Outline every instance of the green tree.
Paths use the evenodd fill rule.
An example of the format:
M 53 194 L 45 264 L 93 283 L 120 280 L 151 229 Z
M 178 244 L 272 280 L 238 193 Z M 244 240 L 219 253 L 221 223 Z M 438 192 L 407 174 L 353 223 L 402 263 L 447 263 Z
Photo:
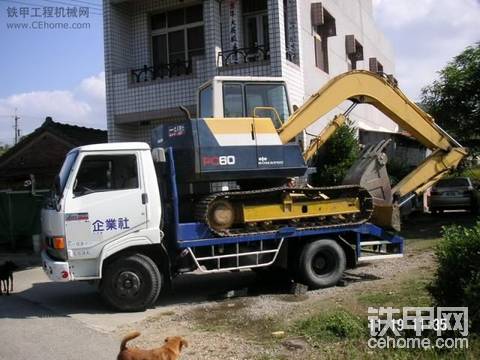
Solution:
M 0 145 L 0 156 L 2 156 L 9 148 L 10 147 L 6 144 L 4 145 Z
M 328 140 L 313 159 L 313 164 L 316 168 L 317 172 L 312 175 L 312 184 L 316 186 L 324 186 L 337 185 L 341 184 L 348 170 L 352 165 L 358 156 L 360 147 L 356 135 L 356 129 L 349 121 L 337 130 L 335 134 Z
M 480 43 L 476 43 L 475 45 L 468 47 L 460 54 L 447 64 L 447 66 L 439 72 L 439 79 L 423 89 L 421 98 L 423 107 L 434 117 L 438 124 L 459 140 L 464 142 L 468 145 L 480 138 Z

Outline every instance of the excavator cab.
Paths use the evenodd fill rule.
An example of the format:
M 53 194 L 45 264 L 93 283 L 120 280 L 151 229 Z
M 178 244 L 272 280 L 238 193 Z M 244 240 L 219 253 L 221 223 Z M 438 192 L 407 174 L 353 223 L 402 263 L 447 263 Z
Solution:
M 250 117 L 263 118 L 270 118 L 276 129 L 280 128 L 291 115 L 291 111 L 286 84 L 281 78 L 257 77 L 234 77 L 217 76 L 201 86 L 198 92 L 198 118 L 246 118 Z

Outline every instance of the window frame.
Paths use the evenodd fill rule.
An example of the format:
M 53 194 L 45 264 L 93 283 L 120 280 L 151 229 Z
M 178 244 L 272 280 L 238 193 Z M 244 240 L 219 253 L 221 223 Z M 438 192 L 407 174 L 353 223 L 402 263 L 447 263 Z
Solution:
M 92 194 L 99 193 L 117 191 L 127 191 L 138 190 L 142 188 L 142 181 L 140 167 L 140 162 L 141 160 L 139 154 L 136 152 L 124 152 L 109 153 L 101 152 L 93 152 L 89 153 L 83 153 L 78 165 L 75 170 L 74 176 L 72 178 L 73 181 L 70 190 L 73 198 L 76 198 Z M 92 157 L 119 157 L 122 156 L 133 156 L 136 164 L 136 168 L 137 186 L 133 187 L 117 189 L 109 189 L 97 190 L 78 194 L 75 190 L 76 186 L 78 185 L 77 178 L 81 170 L 84 163 L 85 159 Z
M 288 118 L 279 120 L 283 123 L 282 124 L 286 122 L 291 115 L 292 111 L 290 104 L 288 89 L 285 82 L 280 81 L 278 82 L 260 81 L 262 82 L 242 81 L 238 81 L 233 80 L 227 81 L 222 82 L 221 91 L 222 89 L 222 101 L 223 105 L 222 107 L 223 117 L 228 119 L 225 114 L 225 109 L 224 86 L 225 84 L 232 85 L 240 85 L 242 90 L 242 107 L 243 117 L 248 117 L 246 86 L 251 85 L 272 85 L 283 86 L 284 94 L 286 102 L 286 107 L 287 113 L 285 114 Z
M 265 49 L 269 49 L 270 43 L 269 30 L 268 7 L 268 2 L 267 4 L 267 8 L 263 10 L 252 11 L 250 12 L 244 12 L 242 8 L 243 33 L 243 43 L 245 48 L 256 47 L 264 47 Z M 253 45 L 247 44 L 248 35 L 247 19 L 255 19 L 255 24 L 257 32 L 257 45 L 251 44 Z M 264 29 L 264 18 L 266 18 L 267 25 L 267 34 L 265 34 Z M 267 43 L 264 41 L 267 40 Z
M 223 106 L 222 108 L 223 114 L 225 118 L 230 118 L 225 115 L 226 111 L 225 90 L 225 85 L 231 86 L 234 85 L 240 86 L 241 92 L 242 102 L 241 100 L 242 110 L 242 115 L 238 117 L 245 117 L 247 112 L 246 111 L 245 84 L 241 82 L 231 81 L 226 81 L 222 83 L 222 100 Z
M 205 28 L 203 8 L 202 9 L 202 21 L 200 21 L 189 23 L 186 22 L 187 14 L 187 8 L 202 5 L 202 3 L 199 3 L 174 9 L 163 10 L 149 14 L 150 40 L 150 52 L 151 64 L 154 66 L 158 66 L 170 64 L 169 33 L 171 33 L 182 30 L 183 32 L 184 54 L 184 62 L 192 61 L 189 57 L 190 50 L 188 47 L 188 30 L 193 28 L 202 27 L 203 31 L 203 55 L 194 55 L 197 57 L 205 56 Z M 166 36 L 166 59 L 169 61 L 165 64 L 157 64 L 155 58 L 156 58 L 153 49 L 154 36 Z M 168 26 L 168 12 L 182 9 L 183 10 L 184 24 L 171 27 Z M 152 16 L 165 14 L 165 27 L 158 29 L 152 29 Z M 192 51 L 198 50 L 200 49 L 192 49 Z
M 279 118 L 280 124 L 278 125 L 282 126 L 288 119 L 291 115 L 291 112 L 286 83 L 268 82 L 259 82 L 261 83 L 253 82 L 245 82 L 243 85 L 244 109 L 244 114 L 248 117 L 247 90 L 246 88 L 249 86 L 261 86 L 270 85 L 270 86 L 274 85 L 283 87 L 283 94 L 286 106 L 287 113 L 283 114 L 285 118 Z M 272 106 L 276 111 L 279 115 L 283 115 L 280 111 Z M 274 114 L 272 114 L 273 117 L 272 120 L 275 125 L 275 119 Z
M 328 39 L 329 37 L 336 36 L 336 19 L 332 16 L 330 12 L 322 6 L 321 8 L 323 21 L 322 25 L 317 25 L 312 23 L 312 32 L 314 40 L 315 67 L 328 74 L 329 74 L 329 62 Z M 324 68 L 320 67 L 317 58 L 317 41 L 321 43 L 323 58 Z
M 202 103 L 202 93 L 210 89 L 211 93 L 211 105 L 210 103 L 211 111 L 211 116 L 209 117 L 214 117 L 214 88 L 212 83 L 210 83 L 205 86 L 201 87 L 198 92 L 198 117 L 203 118 L 207 116 L 202 115 L 203 108 Z
M 320 34 L 319 34 L 315 32 L 313 38 L 314 36 L 314 46 L 315 62 L 315 66 L 319 69 L 327 74 L 329 74 L 329 70 L 328 43 L 328 36 Z M 321 67 L 319 62 L 317 48 L 317 43 L 320 43 L 321 51 L 323 59 L 322 58 L 323 63 L 323 67 Z

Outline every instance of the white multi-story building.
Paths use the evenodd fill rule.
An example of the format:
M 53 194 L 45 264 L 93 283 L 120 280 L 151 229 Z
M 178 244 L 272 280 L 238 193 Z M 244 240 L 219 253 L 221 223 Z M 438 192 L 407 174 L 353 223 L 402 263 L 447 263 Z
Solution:
M 104 20 L 108 134 L 110 141 L 136 140 L 148 141 L 153 128 L 163 121 L 183 117 L 177 106 L 184 105 L 195 115 L 197 88 L 215 75 L 232 76 L 257 76 L 280 77 L 286 81 L 291 104 L 300 105 L 332 77 L 352 69 L 365 69 L 394 73 L 393 48 L 376 26 L 373 17 L 372 0 L 326 0 L 322 1 L 294 0 L 104 0 Z M 359 128 L 378 131 L 397 131 L 396 125 L 368 105 L 359 105 L 351 116 Z M 308 130 L 314 132 L 332 117 L 327 115 Z M 334 113 L 347 108 L 348 104 L 343 104 Z

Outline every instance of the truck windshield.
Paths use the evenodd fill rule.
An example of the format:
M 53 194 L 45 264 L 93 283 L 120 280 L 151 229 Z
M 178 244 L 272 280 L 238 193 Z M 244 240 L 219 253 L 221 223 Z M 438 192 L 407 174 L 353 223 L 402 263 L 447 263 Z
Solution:
M 62 194 L 67 182 L 70 173 L 73 166 L 78 155 L 78 151 L 68 153 L 59 173 L 60 193 L 58 195 Z
M 281 123 L 278 123 L 278 120 L 271 110 L 261 110 L 256 112 L 257 116 L 267 117 L 271 117 L 277 128 L 281 126 L 281 124 L 287 120 L 289 116 L 289 110 L 286 91 L 283 83 L 273 83 L 271 84 L 246 84 L 245 89 L 247 116 L 253 116 L 255 107 L 272 107 L 276 109 L 279 114 Z

